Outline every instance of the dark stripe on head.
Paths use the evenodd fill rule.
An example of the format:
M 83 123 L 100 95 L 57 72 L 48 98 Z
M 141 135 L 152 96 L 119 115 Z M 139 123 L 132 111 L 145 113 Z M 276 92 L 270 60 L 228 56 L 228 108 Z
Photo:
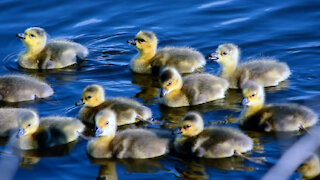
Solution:
M 160 76 L 160 80 L 162 83 L 168 81 L 169 80 L 174 76 L 173 73 L 170 69 L 166 69 L 168 70 L 163 71 Z
M 189 121 L 196 122 L 197 120 L 197 114 L 195 113 L 188 113 L 184 118 L 183 120 L 185 121 Z
M 145 35 L 150 39 L 154 39 L 155 35 L 153 32 L 149 31 L 143 31 L 144 36 Z
M 45 32 L 42 28 L 34 28 L 32 29 L 37 35 L 42 36 L 46 33 Z
M 98 90 L 97 86 L 90 86 L 86 88 L 85 91 L 88 92 L 97 92 Z

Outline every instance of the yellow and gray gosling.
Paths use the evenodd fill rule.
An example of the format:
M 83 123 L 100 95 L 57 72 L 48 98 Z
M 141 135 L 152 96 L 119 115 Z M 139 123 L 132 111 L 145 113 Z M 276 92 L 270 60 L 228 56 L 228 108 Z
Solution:
M 77 63 L 77 58 L 82 59 L 86 58 L 88 55 L 88 49 L 81 44 L 65 40 L 54 40 L 47 43 L 47 39 L 48 35 L 44 29 L 39 27 L 31 27 L 26 29 L 24 33 L 16 34 L 24 43 L 26 47 L 26 51 L 19 57 L 19 65 L 24 68 L 31 69 L 48 69 L 63 68 Z
M 180 73 L 191 73 L 196 71 L 205 66 L 206 61 L 203 55 L 198 51 L 194 49 L 187 47 L 166 47 L 157 51 L 158 40 L 154 32 L 148 31 L 139 31 L 134 40 L 129 40 L 128 42 L 136 47 L 139 52 L 130 62 L 130 67 L 133 72 L 144 74 L 154 74 L 158 75 L 162 67 L 169 66 L 175 67 Z
M 134 100 L 126 98 L 119 98 L 121 97 L 106 100 L 105 95 L 105 91 L 103 87 L 99 85 L 95 84 L 94 85 L 90 85 L 84 89 L 82 95 L 82 99 L 76 104 L 84 104 L 85 106 L 81 109 L 79 113 L 79 117 L 82 121 L 87 123 L 94 124 L 95 122 L 94 118 L 97 113 L 103 109 L 108 108 L 112 109 L 117 115 L 117 123 L 119 126 L 122 125 L 135 123 L 141 120 L 144 121 L 151 120 L 152 116 L 152 111 L 147 107 Z
M 318 115 L 307 107 L 301 105 L 295 104 L 272 104 L 264 105 L 265 97 L 264 88 L 259 84 L 253 81 L 249 81 L 244 84 L 242 90 L 244 98 L 242 103 L 245 106 L 241 113 L 240 122 L 241 126 L 245 129 L 260 131 L 296 131 L 312 126 L 316 124 L 318 120 Z
M 14 137 L 14 146 L 23 150 L 28 150 L 44 148 L 53 147 L 59 145 L 66 144 L 70 142 L 75 141 L 78 137 L 78 133 L 82 133 L 85 127 L 80 120 L 74 118 L 68 117 L 52 116 L 39 119 L 38 114 L 34 112 L 33 114 L 28 113 L 24 113 L 20 115 L 19 120 L 19 129 L 16 137 Z
M 209 74 L 192 74 L 187 76 L 183 78 L 181 76 L 175 68 L 169 67 L 165 67 L 162 71 L 160 75 L 160 83 L 162 90 L 162 98 L 161 103 L 167 106 L 172 107 L 178 107 L 196 105 L 201 104 L 218 99 L 225 98 L 225 92 L 228 88 L 229 82 L 222 78 Z
M 320 175 L 320 164 L 318 156 L 315 154 L 314 154 L 309 158 L 298 168 L 298 172 L 302 173 L 305 180 L 306 179 L 312 179 Z
M 8 137 L 18 129 L 18 121 L 20 117 L 25 115 L 28 114 L 31 116 L 35 113 L 33 110 L 24 108 L 0 108 L 0 137 Z
M 151 131 L 144 129 L 127 129 L 122 131 L 116 132 L 117 128 L 117 120 L 116 113 L 110 109 L 104 109 L 97 114 L 95 118 L 96 129 L 95 136 L 97 136 L 89 141 L 87 147 L 87 151 L 89 155 L 95 158 L 129 158 L 142 159 L 158 157 L 167 153 L 168 149 L 169 139 L 161 138 Z
M 20 75 L 16 74 L 14 75 L 8 75 L 0 76 L 0 101 L 13 102 L 30 101 L 39 98 L 45 98 L 53 95 L 54 93 L 53 89 L 47 83 L 40 80 L 34 77 L 29 76 L 20 74 Z
M 239 64 L 240 54 L 240 49 L 234 44 L 222 44 L 217 48 L 216 53 L 212 53 L 209 59 L 215 60 L 221 65 L 222 69 L 220 76 L 228 80 L 230 84 L 230 88 L 241 88 L 241 85 L 245 83 L 248 80 L 256 81 L 265 87 L 272 86 L 277 86 L 280 82 L 285 80 L 289 77 L 291 73 L 289 68 L 287 64 L 283 62 L 280 62 L 276 59 L 267 59 L 263 58 L 249 61 L 245 63 Z
M 212 127 L 204 128 L 204 123 L 202 118 L 200 114 L 193 112 L 188 112 L 180 122 L 180 129 L 181 136 L 177 136 L 174 142 L 174 147 L 177 152 L 181 154 L 194 156 L 198 157 L 209 158 L 222 158 L 229 157 L 250 151 L 253 147 L 253 140 L 249 137 L 240 131 L 236 129 L 229 127 Z

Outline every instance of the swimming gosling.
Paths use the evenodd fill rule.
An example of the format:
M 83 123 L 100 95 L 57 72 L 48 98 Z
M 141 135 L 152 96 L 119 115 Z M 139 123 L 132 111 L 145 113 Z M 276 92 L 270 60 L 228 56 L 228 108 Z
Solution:
M 95 138 L 91 139 L 88 143 L 87 147 L 87 151 L 89 155 L 95 158 L 129 158 L 142 159 L 158 157 L 167 153 L 168 149 L 169 140 L 165 138 L 161 138 L 151 131 L 144 129 L 128 129 L 116 132 L 117 128 L 117 120 L 116 113 L 110 109 L 104 109 L 97 114 L 95 118 L 96 123 L 96 127 Z
M 183 118 L 180 122 L 180 129 L 181 136 L 177 136 L 174 142 L 174 148 L 177 153 L 199 157 L 206 158 L 224 158 L 229 157 L 250 151 L 253 147 L 253 140 L 249 137 L 240 131 L 236 129 L 229 127 L 212 127 L 204 128 L 204 123 L 202 118 L 200 114 L 193 112 L 188 112 Z
M 29 101 L 34 100 L 40 98 L 46 98 L 53 95 L 55 93 L 54 92 L 50 85 L 34 77 L 26 75 L 18 74 L 14 74 L 16 75 L 8 75 L 0 76 L 0 101 L 13 102 Z
M 204 67 L 206 63 L 204 56 L 198 51 L 194 49 L 187 47 L 166 47 L 157 51 L 158 40 L 154 32 L 148 31 L 139 31 L 134 40 L 129 40 L 128 43 L 134 45 L 139 52 L 130 62 L 130 67 L 133 72 L 144 74 L 151 74 L 159 75 L 160 70 L 164 67 L 169 66 L 175 67 L 179 73 L 192 73 Z
M 82 99 L 76 104 L 82 104 L 86 105 L 79 111 L 79 117 L 83 122 L 91 124 L 95 123 L 94 116 L 101 110 L 107 108 L 114 110 L 117 115 L 117 123 L 119 126 L 122 125 L 135 123 L 141 120 L 146 122 L 152 118 L 152 111 L 147 107 L 134 100 L 126 98 L 122 98 L 120 97 L 106 100 L 105 95 L 105 91 L 103 87 L 99 85 L 95 84 L 87 86 L 84 90 L 82 94 Z
M 306 160 L 298 169 L 298 172 L 302 173 L 304 178 L 302 179 L 311 179 L 315 178 L 320 175 L 320 164 L 318 156 L 315 154 L 314 154 Z
M 20 117 L 21 116 L 26 114 L 33 115 L 35 112 L 33 110 L 25 108 L 0 108 L 0 137 L 7 137 L 14 133 L 18 128 L 18 120 Z
M 19 57 L 19 65 L 24 68 L 29 69 L 48 69 L 63 68 L 77 63 L 77 58 L 81 59 L 85 59 L 88 55 L 88 49 L 81 44 L 65 40 L 54 40 L 47 43 L 48 36 L 46 32 L 43 28 L 37 27 L 31 27 L 26 29 L 24 33 L 16 34 L 22 40 L 26 47 L 26 51 Z
M 245 83 L 242 90 L 244 98 L 242 102 L 244 106 L 240 118 L 240 123 L 243 128 L 258 131 L 296 131 L 315 125 L 318 120 L 318 115 L 310 109 L 304 106 L 296 104 L 272 104 L 264 105 L 265 100 L 265 96 L 264 89 L 261 85 L 253 81 L 249 81 Z
M 24 113 L 26 114 L 21 115 L 19 119 L 19 129 L 14 141 L 14 146 L 15 146 L 23 150 L 29 150 L 36 149 L 53 147 L 59 145 L 66 144 L 70 142 L 75 141 L 78 137 L 79 133 L 83 132 L 85 127 L 80 120 L 73 118 L 69 117 L 51 116 L 39 119 L 39 118 L 37 113 L 30 114 Z
M 225 93 L 228 88 L 229 83 L 225 79 L 209 74 L 191 74 L 182 78 L 176 69 L 171 67 L 167 67 L 163 69 L 160 75 L 160 83 L 162 90 L 162 96 L 161 103 L 167 106 L 172 107 L 178 107 L 196 105 L 202 104 L 211 101 L 223 98 L 225 97 Z
M 230 84 L 230 88 L 241 88 L 242 84 L 249 80 L 255 81 L 261 84 L 265 87 L 273 86 L 277 86 L 280 82 L 285 80 L 289 77 L 291 73 L 289 68 L 287 64 L 283 62 L 280 62 L 276 59 L 263 59 L 252 60 L 245 63 L 239 64 L 240 55 L 240 51 L 239 47 L 234 44 L 222 44 L 217 48 L 216 53 L 212 53 L 209 59 L 215 60 L 217 62 L 222 66 L 222 70 L 220 76 L 228 80 Z

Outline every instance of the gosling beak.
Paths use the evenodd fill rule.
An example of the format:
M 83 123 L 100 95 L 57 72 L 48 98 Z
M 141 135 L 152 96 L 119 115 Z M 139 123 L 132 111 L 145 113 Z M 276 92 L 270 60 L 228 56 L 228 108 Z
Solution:
M 208 58 L 212 60 L 217 61 L 219 60 L 219 56 L 218 53 L 214 52 L 216 53 L 211 53 Z
M 100 136 L 103 132 L 102 128 L 98 127 L 96 129 L 95 135 L 96 137 Z
M 179 128 L 174 131 L 172 131 L 172 133 L 173 135 L 182 134 L 182 132 L 180 128 Z
M 20 127 L 16 136 L 17 138 L 21 138 L 25 133 L 25 129 L 21 128 Z
M 136 43 L 135 39 L 131 39 L 133 40 L 127 40 L 127 44 L 128 43 L 135 46 L 136 44 Z
M 75 106 L 80 106 L 85 104 L 83 100 L 84 99 L 80 99 L 79 101 L 75 103 Z
M 247 104 L 248 106 L 250 102 L 248 98 L 247 97 L 243 98 L 242 103 L 242 104 L 247 106 Z
M 168 94 L 169 91 L 165 89 L 161 89 L 161 92 L 160 97 L 164 97 L 167 93 Z
M 17 37 L 21 39 L 25 39 L 25 35 L 26 37 L 25 33 L 20 33 L 15 35 L 17 36 Z

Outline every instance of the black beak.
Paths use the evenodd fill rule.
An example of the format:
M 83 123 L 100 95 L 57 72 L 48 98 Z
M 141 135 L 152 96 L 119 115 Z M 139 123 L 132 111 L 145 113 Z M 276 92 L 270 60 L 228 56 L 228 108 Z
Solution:
M 20 33 L 15 35 L 17 36 L 17 37 L 21 39 L 25 39 L 25 33 Z
M 127 43 L 130 43 L 132 45 L 136 45 L 136 43 L 135 39 L 131 39 L 133 40 L 127 40 Z
M 172 135 L 182 134 L 182 132 L 180 128 L 177 129 L 173 131 L 172 130 Z
M 84 99 L 80 99 L 79 101 L 75 103 L 75 106 L 80 106 L 85 104 L 83 100 Z
M 219 56 L 218 53 L 211 53 L 208 58 L 209 59 L 216 61 L 219 60 Z

